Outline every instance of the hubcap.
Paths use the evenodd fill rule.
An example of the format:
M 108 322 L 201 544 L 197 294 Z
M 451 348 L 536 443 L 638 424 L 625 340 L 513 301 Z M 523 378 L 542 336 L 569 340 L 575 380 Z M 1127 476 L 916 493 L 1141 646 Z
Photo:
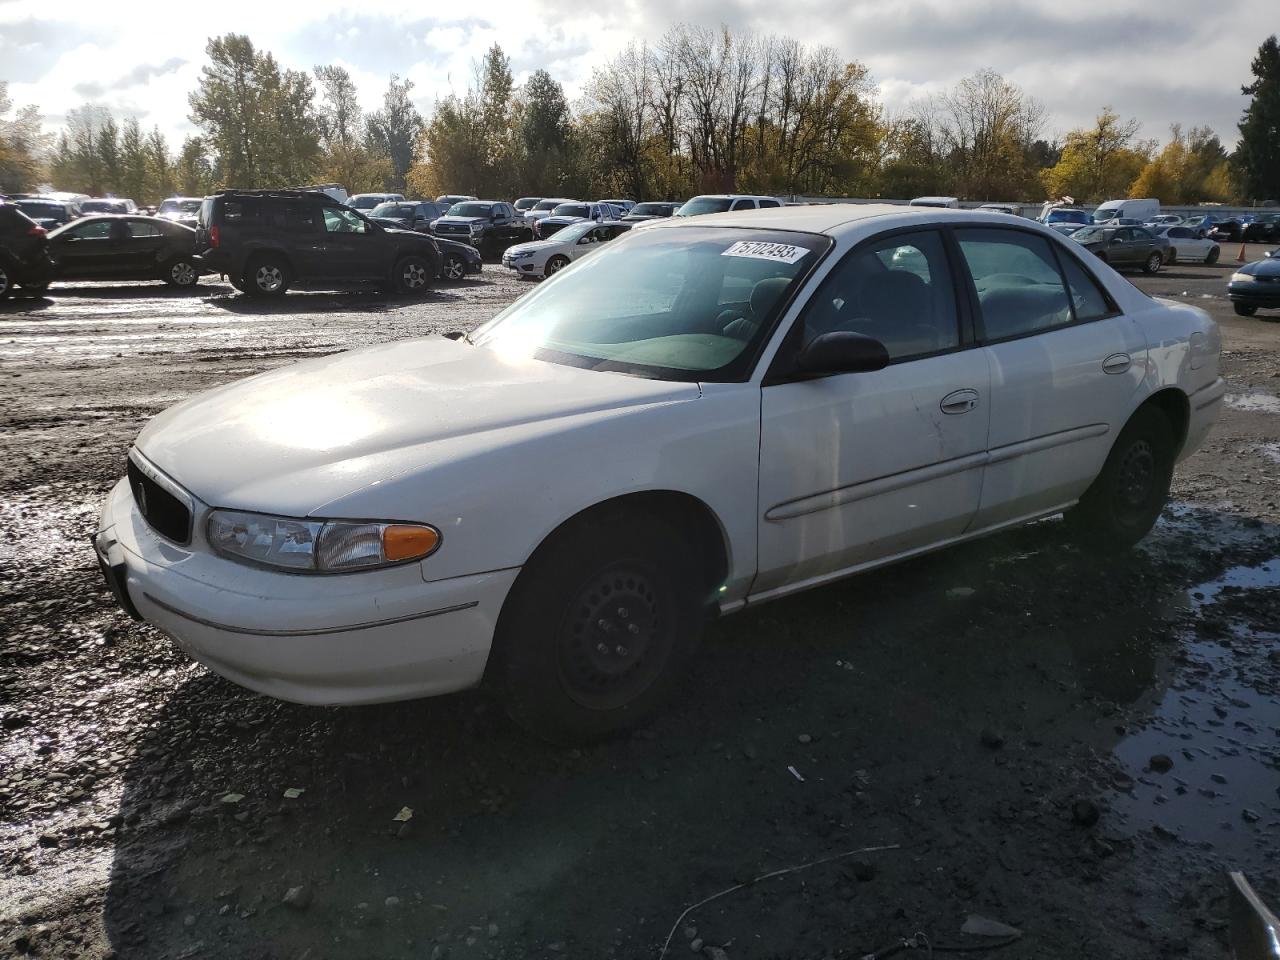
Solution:
M 418 289 L 424 286 L 427 281 L 426 270 L 421 264 L 415 262 L 411 262 L 405 266 L 403 274 L 403 282 L 408 289 Z
M 561 629 L 557 645 L 559 671 L 564 688 L 575 701 L 586 708 L 605 710 L 625 706 L 646 690 L 663 667 L 670 640 L 655 589 L 649 577 L 629 563 L 602 571 L 579 592 Z
M 461 278 L 464 274 L 464 265 L 461 260 L 455 257 L 452 257 L 447 260 L 445 267 L 446 277 L 451 280 L 456 280 Z
M 1157 271 L 1161 265 L 1161 259 L 1157 256 L 1152 256 L 1149 261 L 1149 267 L 1152 272 Z
M 1155 482 L 1156 468 L 1154 451 L 1147 440 L 1139 440 L 1131 445 L 1125 452 L 1117 473 L 1117 482 L 1114 494 L 1114 501 L 1119 513 L 1123 515 L 1142 511 L 1148 505 Z
M 9 286 L 9 281 L 7 274 L 3 268 L 0 268 L 0 293 L 5 292 Z
M 257 271 L 255 277 L 258 287 L 267 292 L 273 292 L 279 289 L 283 281 L 282 271 L 277 267 L 269 265 L 263 265 Z
M 550 261 L 547 265 L 547 271 L 549 275 L 559 271 L 564 266 L 564 262 L 558 258 L 557 258 Z
M 193 283 L 195 279 L 195 269 L 191 264 L 183 262 L 184 263 L 175 264 L 171 271 L 171 277 L 175 283 L 182 285 L 187 285 Z

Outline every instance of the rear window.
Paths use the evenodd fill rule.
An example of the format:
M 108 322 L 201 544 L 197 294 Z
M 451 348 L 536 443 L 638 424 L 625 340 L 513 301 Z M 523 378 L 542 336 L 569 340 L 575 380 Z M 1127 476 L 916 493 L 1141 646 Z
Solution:
M 0 223 L 6 223 L 11 225 L 17 223 L 21 223 L 29 227 L 35 225 L 33 220 L 16 207 L 8 204 L 0 203 Z
M 24 201 L 18 201 L 17 205 L 27 216 L 52 218 L 66 216 L 66 210 L 63 205 L 55 203 Z
M 590 216 L 590 210 L 588 206 L 583 204 L 562 203 L 554 208 L 553 215 L 558 216 L 564 216 L 581 217 L 585 218 Z
M 695 197 L 684 204 L 676 213 L 680 216 L 692 216 L 725 212 L 729 210 L 731 203 L 730 198 L 700 197 Z

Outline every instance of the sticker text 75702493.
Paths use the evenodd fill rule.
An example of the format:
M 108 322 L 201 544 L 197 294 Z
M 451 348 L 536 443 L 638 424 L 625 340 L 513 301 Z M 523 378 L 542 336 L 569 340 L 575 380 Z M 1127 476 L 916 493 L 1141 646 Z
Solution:
M 722 256 L 743 257 L 792 264 L 796 263 L 809 252 L 805 248 L 790 244 L 759 241 L 737 241 L 721 253 Z

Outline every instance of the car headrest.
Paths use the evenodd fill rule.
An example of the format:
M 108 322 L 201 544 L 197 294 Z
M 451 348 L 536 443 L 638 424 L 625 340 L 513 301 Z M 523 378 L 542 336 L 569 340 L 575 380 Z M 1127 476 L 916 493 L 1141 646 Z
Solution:
M 928 320 L 931 303 L 929 288 L 923 279 L 916 274 L 902 269 L 891 269 L 865 283 L 861 298 L 863 310 L 867 316 L 877 320 L 905 315 L 922 314 L 921 320 Z
M 760 280 L 754 285 L 751 292 L 749 304 L 752 316 L 758 319 L 763 317 L 771 310 L 781 297 L 790 283 L 790 279 L 785 277 L 777 277 Z

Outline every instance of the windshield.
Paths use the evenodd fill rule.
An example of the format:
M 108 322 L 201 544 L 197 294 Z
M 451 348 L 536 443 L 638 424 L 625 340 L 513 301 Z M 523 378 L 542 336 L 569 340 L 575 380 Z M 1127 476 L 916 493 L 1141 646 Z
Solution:
M 449 215 L 453 216 L 486 218 L 490 216 L 492 205 L 487 203 L 464 202 L 453 205 L 448 211 Z
M 609 243 L 598 253 L 578 261 L 515 303 L 477 334 L 474 342 L 513 357 L 528 357 L 596 370 L 619 370 L 657 379 L 694 380 L 728 380 L 746 377 L 787 296 L 818 261 L 831 242 L 826 237 L 807 233 L 705 227 L 640 231 Z
M 651 215 L 660 216 L 669 215 L 670 209 L 670 204 L 658 203 L 640 203 L 631 209 L 631 213 L 635 215 Z
M 553 210 L 558 206 L 566 201 L 556 199 L 544 199 L 536 204 L 532 209 L 536 211 L 549 211 Z
M 535 204 L 540 202 L 538 198 L 521 198 L 514 202 L 515 209 L 523 212 L 534 208 Z
M 1072 239 L 1081 242 L 1091 242 L 1106 239 L 1110 231 L 1104 229 L 1092 227 L 1088 227 L 1074 232 L 1070 234 Z
M 413 204 L 383 203 L 373 209 L 371 215 L 377 217 L 400 218 L 412 218 L 414 214 L 414 209 Z
M 588 206 L 584 204 L 574 203 L 561 203 L 553 209 L 553 216 L 590 217 L 590 210 Z
M 1089 216 L 1082 211 L 1057 210 L 1049 212 L 1046 223 L 1078 223 L 1083 224 L 1089 222 Z
M 358 196 L 352 199 L 349 204 L 350 207 L 361 210 L 371 209 L 386 201 L 382 195 L 376 196 Z
M 201 199 L 191 199 L 189 200 L 165 200 L 159 208 L 158 213 L 162 214 L 175 212 L 190 213 L 195 213 L 199 211 L 202 203 Z
M 81 208 L 82 212 L 125 212 L 126 208 L 122 201 L 104 200 L 90 200 L 82 203 Z
M 1121 211 L 1121 208 L 1099 208 L 1093 212 L 1091 219 L 1095 223 L 1104 223 L 1115 219 Z
M 688 201 L 676 211 L 674 215 L 683 217 L 724 212 L 727 212 L 732 201 L 728 198 L 700 197 Z
M 25 200 L 20 200 L 15 203 L 25 213 L 30 217 L 53 218 L 65 217 L 68 213 L 63 205 L 57 203 Z
M 558 231 L 554 235 L 554 242 L 575 242 L 592 230 L 597 228 L 597 224 L 593 221 L 586 221 L 572 224 Z

